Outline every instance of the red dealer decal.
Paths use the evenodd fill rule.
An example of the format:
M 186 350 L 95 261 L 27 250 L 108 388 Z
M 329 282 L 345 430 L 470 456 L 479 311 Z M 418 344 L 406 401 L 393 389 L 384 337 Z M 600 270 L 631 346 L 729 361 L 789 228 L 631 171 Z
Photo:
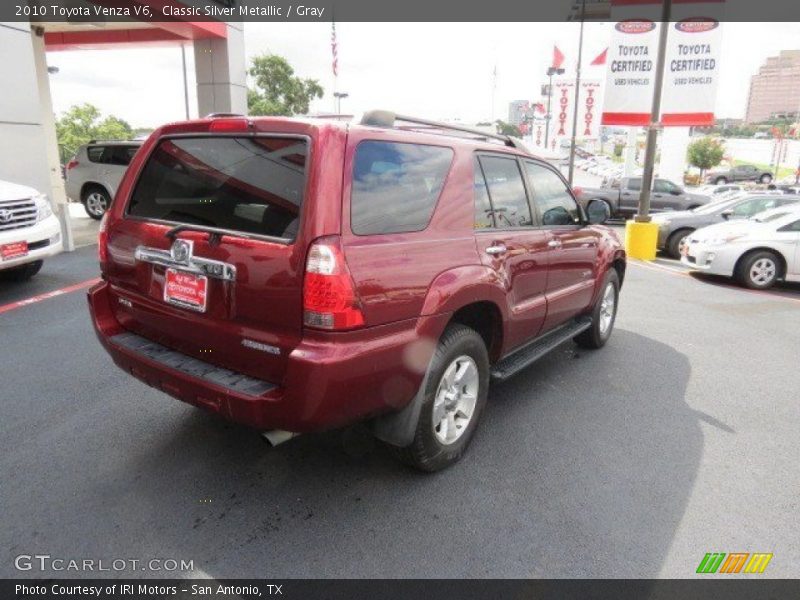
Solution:
M 699 17 L 697 18 L 689 18 L 675 23 L 675 29 L 685 33 L 700 33 L 712 30 L 720 24 L 716 20 L 704 17 Z
M 628 34 L 638 34 L 647 33 L 653 30 L 656 26 L 653 21 L 631 19 L 618 22 L 614 27 L 620 32 Z

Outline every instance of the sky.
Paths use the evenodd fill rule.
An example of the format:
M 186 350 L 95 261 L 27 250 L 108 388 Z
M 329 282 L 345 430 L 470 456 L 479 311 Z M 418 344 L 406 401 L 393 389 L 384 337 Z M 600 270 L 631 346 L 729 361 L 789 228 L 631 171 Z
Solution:
M 353 113 L 378 108 L 435 119 L 459 120 L 470 123 L 508 117 L 508 102 L 518 99 L 537 100 L 554 43 L 564 52 L 567 74 L 573 73 L 577 62 L 578 23 L 337 23 L 339 66 L 338 90 L 350 94 L 342 103 L 342 112 Z M 185 117 L 180 48 L 174 46 L 157 48 L 48 52 L 48 64 L 60 70 L 50 78 L 55 112 L 59 114 L 72 105 L 89 102 L 137 127 L 147 128 Z M 800 49 L 800 23 L 724 23 L 719 82 L 716 100 L 716 117 L 737 118 L 744 117 L 750 78 L 767 58 L 784 49 Z M 312 103 L 312 112 L 331 112 L 334 106 L 330 40 L 331 23 L 277 23 L 245 23 L 245 47 L 247 58 L 266 52 L 286 57 L 298 76 L 317 79 L 326 91 L 325 97 Z M 588 63 L 608 45 L 613 25 L 609 23 L 586 23 L 582 77 L 604 79 L 604 67 L 588 67 Z M 188 45 L 186 54 L 189 74 L 190 116 L 197 116 L 192 48 Z M 492 73 L 496 65 L 498 79 L 493 93 Z

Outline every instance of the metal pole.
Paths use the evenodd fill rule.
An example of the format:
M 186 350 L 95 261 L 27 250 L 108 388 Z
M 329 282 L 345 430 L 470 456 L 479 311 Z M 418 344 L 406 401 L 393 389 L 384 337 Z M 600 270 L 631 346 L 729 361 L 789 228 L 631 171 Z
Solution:
M 651 221 L 649 214 L 655 155 L 658 131 L 661 127 L 660 122 L 661 99 L 663 84 L 666 49 L 671 11 L 671 0 L 663 0 L 662 8 L 661 27 L 659 34 L 659 42 L 650 123 L 648 128 L 644 167 L 637 214 L 633 217 L 636 222 L 646 223 Z
M 578 116 L 579 94 L 580 90 L 581 68 L 583 39 L 585 12 L 585 0 L 582 0 L 581 9 L 581 15 L 579 41 L 578 58 L 576 74 L 576 84 L 574 104 L 572 133 L 571 140 L 569 160 L 568 181 L 571 187 L 573 183 L 574 165 L 576 142 L 576 135 Z
M 551 114 L 552 83 L 552 71 L 548 71 L 549 77 L 548 91 L 547 110 L 546 118 L 545 139 L 545 151 L 549 146 L 549 134 Z
M 190 120 L 189 107 L 189 102 L 188 81 L 186 59 L 185 46 L 182 42 L 181 47 L 182 62 L 183 78 L 184 92 L 185 110 L 185 116 L 186 120 Z

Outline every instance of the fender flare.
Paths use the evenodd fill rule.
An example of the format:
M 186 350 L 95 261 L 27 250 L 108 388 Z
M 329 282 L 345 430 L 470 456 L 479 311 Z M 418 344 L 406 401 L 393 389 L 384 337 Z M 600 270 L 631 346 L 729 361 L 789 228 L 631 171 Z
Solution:
M 441 315 L 444 317 L 436 328 L 437 340 L 441 337 L 453 313 L 463 307 L 476 302 L 491 302 L 499 308 L 503 321 L 504 336 L 508 310 L 506 302 L 506 294 L 496 273 L 488 267 L 475 265 L 468 265 L 447 270 L 439 274 L 430 285 L 424 302 L 421 316 Z M 401 410 L 382 415 L 370 421 L 369 427 L 373 435 L 383 441 L 397 447 L 408 447 L 413 441 L 430 375 L 431 360 L 418 390 L 410 402 Z

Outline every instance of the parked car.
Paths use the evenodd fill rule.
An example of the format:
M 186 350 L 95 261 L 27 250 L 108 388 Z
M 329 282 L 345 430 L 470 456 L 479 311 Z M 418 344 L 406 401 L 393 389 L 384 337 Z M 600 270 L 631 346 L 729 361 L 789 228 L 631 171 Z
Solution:
M 94 326 L 102 344 L 120 368 L 177 398 L 263 431 L 274 444 L 297 433 L 324 430 L 363 420 L 407 462 L 425 471 L 442 468 L 460 458 L 472 436 L 486 401 L 489 381 L 509 378 L 561 343 L 572 339 L 587 349 L 604 346 L 612 331 L 627 259 L 615 232 L 600 224 L 607 216 L 605 203 L 594 202 L 583 212 L 560 172 L 510 138 L 480 133 L 481 139 L 461 135 L 465 129 L 404 117 L 377 110 L 350 124 L 327 119 L 255 118 L 214 118 L 166 126 L 154 132 L 133 160 L 101 228 L 99 250 L 102 281 L 88 292 Z
M 79 148 L 75 156 L 66 164 L 66 176 L 65 189 L 70 200 L 82 203 L 88 215 L 94 219 L 101 219 L 110 205 L 121 179 L 132 159 L 141 145 L 141 141 L 93 142 Z
M 719 184 L 721 185 L 707 184 L 691 190 L 695 193 L 711 196 L 715 200 L 722 195 L 727 195 L 731 193 L 739 193 L 747 191 L 744 186 L 740 184 Z
M 690 211 L 679 211 L 655 215 L 652 220 L 659 225 L 659 230 L 657 246 L 659 250 L 665 250 L 671 257 L 680 258 L 680 250 L 687 236 L 697 229 L 728 220 L 735 220 L 746 219 L 766 210 L 800 201 L 800 197 L 785 195 L 747 194 L 740 194 L 732 198 L 725 198 L 700 207 Z
M 779 280 L 800 282 L 800 204 L 791 204 L 760 213 L 745 221 L 725 222 L 699 229 L 688 237 L 682 251 L 682 263 L 693 269 L 712 274 L 733 277 L 743 285 L 755 289 L 765 289 L 771 287 Z
M 617 217 L 628 217 L 634 215 L 637 210 L 642 181 L 641 177 L 625 177 L 611 182 L 607 187 L 597 188 L 576 188 L 575 192 L 580 203 L 585 207 L 591 200 L 600 200 L 606 203 L 612 216 Z M 710 200 L 709 196 L 687 192 L 681 187 L 668 180 L 655 178 L 651 194 L 651 211 L 656 212 L 670 210 L 689 210 L 707 204 Z
M 48 198 L 33 188 L 0 180 L 0 274 L 3 278 L 18 281 L 26 280 L 37 274 L 42 267 L 44 259 L 60 252 L 62 248 L 60 223 L 54 215 Z
M 773 179 L 773 174 L 769 171 L 761 169 L 753 165 L 745 164 L 743 165 L 738 165 L 726 170 L 718 170 L 709 172 L 705 177 L 706 182 L 718 185 L 739 181 L 753 181 L 765 184 L 770 183 Z

